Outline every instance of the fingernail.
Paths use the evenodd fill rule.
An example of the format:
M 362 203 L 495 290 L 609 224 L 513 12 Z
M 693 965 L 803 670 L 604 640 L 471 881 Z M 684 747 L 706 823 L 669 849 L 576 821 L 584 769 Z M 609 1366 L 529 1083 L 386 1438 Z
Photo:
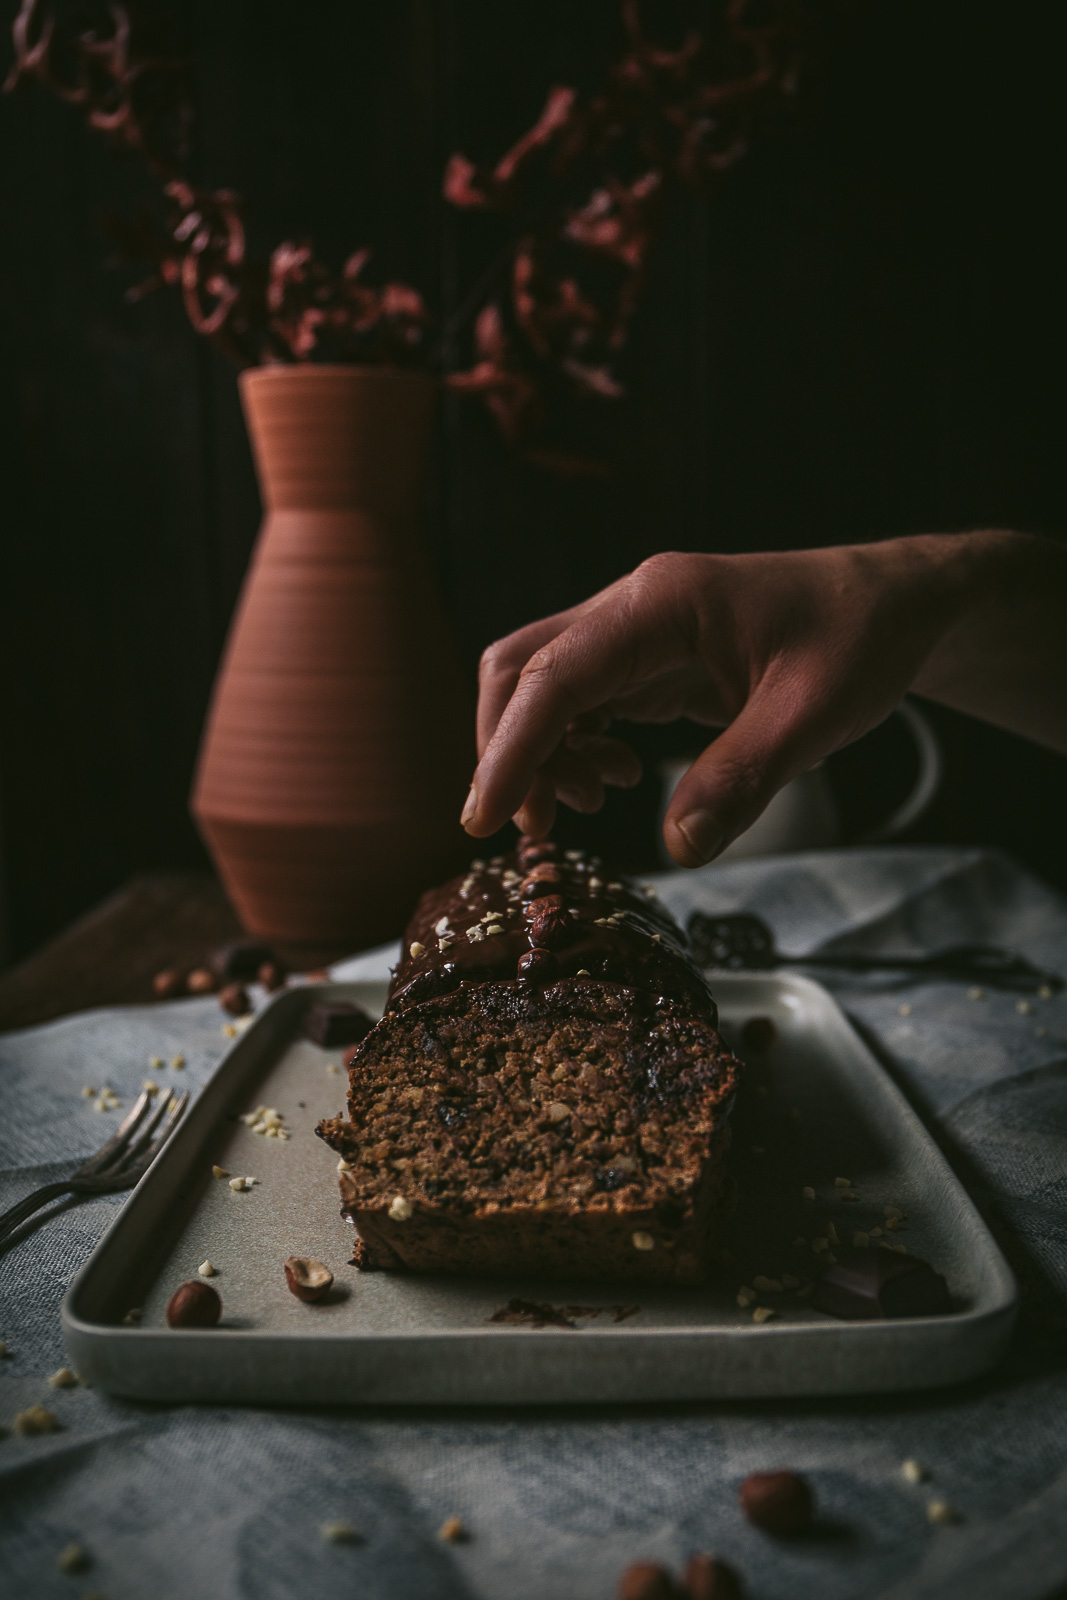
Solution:
M 478 809 L 479 800 L 476 787 L 472 784 L 459 821 L 463 827 L 473 819 Z
M 699 862 L 705 863 L 711 860 L 722 847 L 723 842 L 719 833 L 714 816 L 706 810 L 696 810 L 679 819 L 676 825 Z

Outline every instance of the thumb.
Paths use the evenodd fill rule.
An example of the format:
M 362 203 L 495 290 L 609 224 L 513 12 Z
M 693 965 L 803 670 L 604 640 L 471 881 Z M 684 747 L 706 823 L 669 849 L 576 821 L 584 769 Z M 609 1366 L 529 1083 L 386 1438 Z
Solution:
M 708 747 L 686 773 L 673 794 L 664 823 L 664 839 L 671 856 L 680 866 L 695 867 L 708 863 L 756 820 L 779 790 L 797 774 L 816 764 L 827 752 L 810 721 L 782 706 L 780 693 L 755 694 L 737 717 Z

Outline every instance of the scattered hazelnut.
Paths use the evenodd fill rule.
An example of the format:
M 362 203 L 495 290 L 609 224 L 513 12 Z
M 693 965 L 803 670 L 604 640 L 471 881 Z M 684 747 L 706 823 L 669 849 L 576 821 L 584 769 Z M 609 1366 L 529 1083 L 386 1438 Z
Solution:
M 186 981 L 187 992 L 191 994 L 203 994 L 213 992 L 216 986 L 216 977 L 208 968 L 197 968 L 188 974 Z
M 333 1274 L 322 1262 L 312 1258 L 294 1256 L 287 1259 L 283 1265 L 287 1285 L 291 1293 L 303 1302 L 312 1303 L 319 1301 L 327 1294 L 334 1282 Z
M 77 1376 L 70 1368 L 63 1366 L 50 1376 L 48 1381 L 51 1386 L 58 1388 L 67 1388 L 76 1386 L 79 1381 Z
M 86 1551 L 76 1543 L 71 1543 L 65 1547 L 58 1557 L 57 1565 L 62 1572 L 73 1574 L 84 1571 L 90 1566 L 90 1559 Z
M 241 984 L 234 982 L 226 985 L 219 993 L 219 1002 L 224 1011 L 235 1017 L 246 1016 L 252 1009 L 251 1001 L 247 991 Z
M 666 1568 L 650 1562 L 639 1562 L 628 1567 L 621 1575 L 617 1590 L 617 1600 L 675 1600 L 677 1592 L 670 1573 Z
M 748 1520 L 764 1531 L 780 1537 L 793 1537 L 805 1531 L 812 1523 L 815 1506 L 814 1497 L 808 1483 L 793 1471 L 752 1473 L 740 1486 L 739 1494 L 742 1512 Z
M 707 1554 L 700 1553 L 693 1556 L 685 1567 L 682 1578 L 683 1588 L 690 1600 L 742 1600 L 742 1586 L 739 1578 L 731 1567 Z
M 185 980 L 182 973 L 174 969 L 166 969 L 156 974 L 152 982 L 153 994 L 160 999 L 168 999 L 173 998 L 182 992 Z
M 437 1537 L 442 1541 L 455 1543 L 465 1541 L 468 1537 L 464 1524 L 458 1516 L 453 1515 L 446 1519 L 438 1530 Z
M 60 1426 L 58 1419 L 54 1414 L 39 1404 L 34 1404 L 25 1410 L 16 1414 L 13 1425 L 15 1433 L 24 1436 L 33 1436 L 58 1431 Z
M 277 960 L 270 960 L 262 963 L 257 972 L 257 981 L 268 993 L 274 993 L 285 987 L 287 976 L 287 971 L 283 963 Z
M 191 1280 L 181 1285 L 171 1297 L 166 1306 L 166 1321 L 171 1328 L 196 1328 L 213 1326 L 218 1322 L 222 1309 L 221 1301 L 216 1291 L 207 1284 L 196 1280 Z

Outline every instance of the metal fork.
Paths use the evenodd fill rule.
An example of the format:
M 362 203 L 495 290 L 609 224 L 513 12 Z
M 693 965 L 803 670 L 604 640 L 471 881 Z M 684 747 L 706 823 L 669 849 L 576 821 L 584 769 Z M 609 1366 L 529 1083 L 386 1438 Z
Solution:
M 67 1179 L 42 1186 L 0 1216 L 0 1241 L 6 1237 L 33 1213 L 54 1199 L 67 1194 L 97 1194 L 117 1191 L 134 1186 L 169 1138 L 185 1110 L 189 1099 L 187 1092 L 175 1101 L 172 1096 L 161 1097 L 158 1106 L 152 1107 L 153 1096 L 143 1091 L 114 1135 Z

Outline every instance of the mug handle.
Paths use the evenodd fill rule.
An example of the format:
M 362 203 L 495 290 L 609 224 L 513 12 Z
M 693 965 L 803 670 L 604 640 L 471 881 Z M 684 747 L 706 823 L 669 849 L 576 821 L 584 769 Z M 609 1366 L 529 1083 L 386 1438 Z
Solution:
M 882 843 L 895 838 L 923 815 L 936 796 L 942 780 L 944 765 L 941 743 L 929 719 L 909 697 L 901 701 L 892 714 L 900 717 L 913 737 L 919 761 L 919 770 L 912 791 L 889 816 L 866 831 L 853 842 L 862 845 Z

